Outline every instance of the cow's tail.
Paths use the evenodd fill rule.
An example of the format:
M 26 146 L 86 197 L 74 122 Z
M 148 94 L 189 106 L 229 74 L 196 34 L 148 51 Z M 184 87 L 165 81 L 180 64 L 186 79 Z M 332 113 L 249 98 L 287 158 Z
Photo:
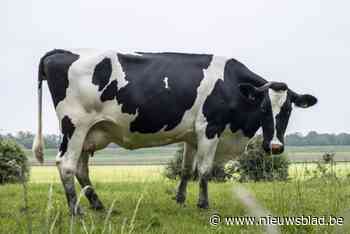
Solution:
M 37 133 L 34 140 L 32 148 L 33 153 L 38 161 L 42 164 L 44 160 L 44 140 L 42 132 L 42 83 L 45 79 L 43 65 L 44 67 L 43 60 L 47 57 L 45 56 L 43 57 L 42 57 L 39 64 L 38 75 L 38 124 Z

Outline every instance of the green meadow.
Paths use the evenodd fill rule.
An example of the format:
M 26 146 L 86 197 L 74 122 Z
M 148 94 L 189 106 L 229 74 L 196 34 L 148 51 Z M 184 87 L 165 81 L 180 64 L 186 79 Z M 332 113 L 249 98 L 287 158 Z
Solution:
M 30 180 L 25 188 L 20 184 L 0 185 L 0 233 L 140 233 L 266 233 L 267 226 L 240 224 L 229 225 L 224 223 L 224 217 L 238 217 L 251 216 L 254 210 L 242 200 L 238 189 L 244 188 L 254 200 L 253 204 L 265 210 L 265 215 L 270 215 L 274 217 L 299 217 L 303 216 L 322 217 L 334 216 L 345 220 L 343 225 L 288 225 L 272 226 L 281 233 L 348 233 L 350 229 L 350 181 L 348 177 L 350 170 L 350 164 L 340 162 L 331 168 L 338 176 L 313 179 L 311 171 L 317 168 L 316 164 L 299 164 L 291 164 L 290 171 L 290 179 L 285 182 L 258 182 L 239 183 L 232 181 L 221 183 L 210 182 L 209 186 L 210 202 L 211 207 L 207 210 L 201 210 L 196 207 L 198 188 L 197 182 L 189 182 L 186 206 L 178 206 L 172 198 L 177 182 L 162 177 L 164 166 L 91 166 L 91 177 L 97 192 L 106 207 L 106 211 L 98 212 L 91 210 L 85 197 L 81 197 L 80 203 L 84 211 L 84 216 L 70 217 L 66 204 L 65 196 L 55 166 L 32 166 Z M 215 226 L 209 224 L 209 218 L 216 213 L 222 217 L 222 222 Z M 81 190 L 77 184 L 78 194 Z

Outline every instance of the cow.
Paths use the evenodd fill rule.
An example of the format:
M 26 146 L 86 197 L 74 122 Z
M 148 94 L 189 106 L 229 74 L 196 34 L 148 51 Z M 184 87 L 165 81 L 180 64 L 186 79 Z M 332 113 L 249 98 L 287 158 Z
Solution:
M 85 194 L 92 208 L 103 211 L 104 207 L 93 187 L 89 177 L 88 160 L 93 153 L 104 148 L 110 143 L 115 143 L 126 149 L 137 149 L 147 147 L 161 146 L 184 141 L 185 147 L 182 166 L 182 173 L 176 194 L 176 201 L 180 204 L 185 203 L 187 182 L 194 169 L 199 174 L 199 196 L 197 206 L 204 209 L 209 207 L 208 196 L 208 182 L 216 151 L 225 152 L 227 147 L 234 149 L 254 136 L 258 129 L 262 129 L 264 151 L 279 155 L 284 149 L 284 135 L 292 109 L 292 103 L 298 107 L 306 108 L 318 103 L 314 96 L 307 94 L 302 95 L 292 91 L 284 82 L 269 82 L 253 72 L 236 59 L 204 54 L 168 53 L 121 53 L 113 50 L 103 51 L 91 49 L 79 49 L 73 50 L 55 49 L 45 54 L 40 60 L 38 76 L 38 130 L 33 145 L 33 152 L 39 162 L 43 163 L 42 108 L 42 82 L 46 79 L 59 122 L 62 138 L 56 158 L 56 162 L 70 210 L 73 214 L 81 213 L 80 207 L 75 208 L 77 199 L 74 183 L 74 176 L 85 190 Z

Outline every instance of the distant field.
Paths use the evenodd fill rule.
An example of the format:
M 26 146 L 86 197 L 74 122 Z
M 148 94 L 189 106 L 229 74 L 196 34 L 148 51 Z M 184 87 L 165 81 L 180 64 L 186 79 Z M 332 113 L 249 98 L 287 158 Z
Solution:
M 125 181 L 134 182 L 150 182 L 164 179 L 163 174 L 164 169 L 165 165 L 159 165 L 127 166 L 123 165 L 103 166 L 98 166 L 90 165 L 90 174 L 92 181 L 109 182 Z M 60 181 L 59 175 L 56 166 L 33 166 L 31 175 L 30 179 L 31 183 L 59 183 Z M 307 174 L 306 170 L 312 171 L 312 170 L 316 169 L 317 164 L 313 163 L 299 163 L 297 164 L 291 164 L 289 168 L 289 174 L 291 179 L 295 179 L 302 180 L 310 178 L 310 174 Z M 344 163 L 338 163 L 333 168 L 336 173 L 339 177 L 350 175 L 350 162 Z
M 333 152 L 343 152 L 350 153 L 350 146 L 286 146 L 286 150 L 291 153 L 307 153 L 305 152 L 319 153 L 332 151 Z
M 134 150 L 128 150 L 121 148 L 109 148 L 95 153 L 94 157 L 90 160 L 91 164 L 100 165 L 107 165 L 111 164 L 124 165 L 161 165 L 166 163 L 172 159 L 177 149 L 176 145 L 169 147 L 157 147 Z M 320 160 L 324 152 L 335 152 L 336 156 L 335 157 L 336 161 L 350 161 L 350 146 L 309 146 L 305 147 L 287 146 L 286 151 L 287 155 L 292 162 L 311 162 Z M 57 153 L 57 149 L 47 149 L 45 152 L 45 161 L 50 165 L 54 164 L 55 158 Z M 33 158 L 30 150 L 24 150 L 34 164 L 38 162 Z
M 303 162 L 318 161 L 322 159 L 322 155 L 326 152 L 334 152 L 335 154 L 335 160 L 338 161 L 350 161 L 350 146 L 297 146 L 288 146 L 286 149 L 287 154 L 289 158 L 292 162 Z
M 121 148 L 110 148 L 106 149 L 96 152 L 90 160 L 90 164 L 107 164 L 130 165 L 157 165 L 164 164 L 170 160 L 173 156 L 177 149 L 176 147 L 155 147 L 151 148 L 148 148 L 136 150 L 128 150 Z M 58 150 L 52 149 L 46 149 L 44 159 L 48 162 L 54 162 Z M 25 150 L 25 152 L 33 163 L 36 163 L 36 159 L 33 156 L 31 150 Z

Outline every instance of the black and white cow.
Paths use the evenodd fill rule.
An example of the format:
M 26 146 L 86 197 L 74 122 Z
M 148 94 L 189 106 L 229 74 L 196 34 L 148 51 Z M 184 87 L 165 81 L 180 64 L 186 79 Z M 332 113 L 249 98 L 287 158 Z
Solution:
M 83 50 L 53 50 L 42 56 L 39 67 L 39 122 L 38 133 L 32 148 L 39 162 L 43 162 L 42 117 L 42 81 L 47 79 L 63 137 L 56 160 L 71 212 L 75 213 L 76 193 L 74 187 L 74 175 L 82 186 L 91 186 L 88 170 L 89 155 L 95 151 L 105 148 L 109 143 L 113 142 L 127 149 L 134 149 L 165 145 L 177 142 L 185 142 L 185 151 L 183 161 L 184 172 L 178 187 L 176 199 L 179 204 L 185 201 L 187 181 L 192 170 L 197 170 L 199 174 L 199 193 L 198 208 L 208 208 L 207 183 L 216 151 L 227 152 L 227 147 L 234 149 L 243 145 L 262 127 L 263 133 L 263 148 L 267 151 L 276 154 L 283 152 L 284 135 L 292 109 L 292 102 L 296 106 L 306 108 L 315 104 L 318 100 L 310 95 L 300 95 L 288 88 L 286 84 L 277 82 L 268 82 L 248 69 L 245 65 L 234 59 L 202 54 L 162 53 L 137 53 L 125 54 L 114 51 Z M 88 187 L 86 195 L 94 209 L 103 209 L 103 205 L 92 187 Z

